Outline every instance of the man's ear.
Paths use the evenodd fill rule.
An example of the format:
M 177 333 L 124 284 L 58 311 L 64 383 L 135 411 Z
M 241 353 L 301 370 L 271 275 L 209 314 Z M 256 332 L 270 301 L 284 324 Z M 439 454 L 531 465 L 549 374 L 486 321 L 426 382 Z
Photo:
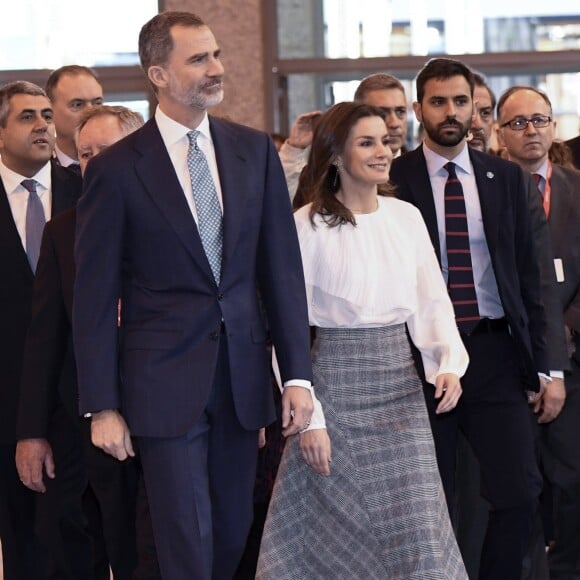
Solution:
M 158 88 L 163 88 L 167 86 L 167 72 L 163 67 L 158 65 L 153 65 L 155 66 L 150 66 L 147 72 L 147 75 L 151 83 Z
M 412 105 L 416 118 L 419 122 L 422 122 L 422 112 L 421 105 L 418 101 L 414 101 Z

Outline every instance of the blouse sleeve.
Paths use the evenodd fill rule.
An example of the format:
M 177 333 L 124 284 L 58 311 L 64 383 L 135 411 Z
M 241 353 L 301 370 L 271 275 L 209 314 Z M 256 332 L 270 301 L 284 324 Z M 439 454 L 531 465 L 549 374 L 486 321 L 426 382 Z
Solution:
M 407 322 L 411 338 L 421 354 L 425 372 L 425 379 L 433 385 L 437 376 L 444 373 L 452 373 L 463 377 L 469 362 L 468 354 L 461 339 L 456 325 L 454 311 L 430 240 L 425 226 L 421 218 L 415 229 L 417 272 L 416 285 L 417 307 Z

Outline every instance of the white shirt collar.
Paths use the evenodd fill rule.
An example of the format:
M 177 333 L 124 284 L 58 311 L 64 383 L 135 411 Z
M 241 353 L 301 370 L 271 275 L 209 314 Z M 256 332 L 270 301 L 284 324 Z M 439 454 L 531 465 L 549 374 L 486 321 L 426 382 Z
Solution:
M 423 141 L 423 150 L 426 161 L 428 172 L 430 177 L 440 173 L 442 169 L 446 176 L 448 172 L 444 169 L 444 165 L 451 161 L 457 165 L 460 169 L 466 173 L 471 174 L 473 170 L 469 155 L 469 151 L 467 143 L 464 143 L 464 147 L 456 157 L 450 160 L 440 155 L 432 150 Z
M 162 138 L 167 149 L 170 150 L 171 146 L 179 141 L 187 138 L 187 134 L 191 129 L 177 122 L 163 112 L 158 105 L 155 112 L 155 119 Z M 205 138 L 212 142 L 209 123 L 209 118 L 206 111 L 201 122 L 196 128 Z
M 22 190 L 21 182 L 26 179 L 34 179 L 45 190 L 50 191 L 51 183 L 51 163 L 47 162 L 37 173 L 30 178 L 21 175 L 8 168 L 0 158 L 0 177 L 1 177 L 6 191 L 8 195 L 15 193 L 20 187 Z

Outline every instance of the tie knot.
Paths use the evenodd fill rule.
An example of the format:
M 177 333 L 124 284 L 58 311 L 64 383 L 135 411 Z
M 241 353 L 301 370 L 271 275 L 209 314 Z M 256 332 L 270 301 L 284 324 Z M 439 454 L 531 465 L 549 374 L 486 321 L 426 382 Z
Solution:
M 537 173 L 533 173 L 532 175 L 536 185 L 539 186 L 542 178 L 541 174 Z
M 449 176 L 449 178 L 456 178 L 457 176 L 456 177 L 455 163 L 453 162 L 447 162 L 444 166 L 444 167 L 447 171 Z
M 22 186 L 30 193 L 36 194 L 37 192 L 37 184 L 36 180 L 30 179 L 26 179 L 21 182 Z
M 200 134 L 200 131 L 196 130 L 192 130 L 187 133 L 188 140 L 189 138 L 190 147 L 197 148 L 197 140 Z

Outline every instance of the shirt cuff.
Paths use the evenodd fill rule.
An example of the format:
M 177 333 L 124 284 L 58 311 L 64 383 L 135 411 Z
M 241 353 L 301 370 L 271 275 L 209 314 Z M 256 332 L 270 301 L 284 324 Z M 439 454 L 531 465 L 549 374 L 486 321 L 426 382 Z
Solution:
M 564 371 L 562 370 L 550 370 L 550 376 L 551 378 L 564 379 Z
M 311 392 L 312 395 L 313 393 L 313 388 L 311 383 L 309 380 L 297 379 L 293 379 L 291 380 L 285 381 L 283 385 L 284 388 L 290 386 L 297 386 L 305 388 Z
M 316 429 L 326 429 L 326 425 L 324 413 L 320 402 L 313 393 L 312 393 L 314 409 L 311 418 L 309 426 L 301 432 L 304 432 Z

